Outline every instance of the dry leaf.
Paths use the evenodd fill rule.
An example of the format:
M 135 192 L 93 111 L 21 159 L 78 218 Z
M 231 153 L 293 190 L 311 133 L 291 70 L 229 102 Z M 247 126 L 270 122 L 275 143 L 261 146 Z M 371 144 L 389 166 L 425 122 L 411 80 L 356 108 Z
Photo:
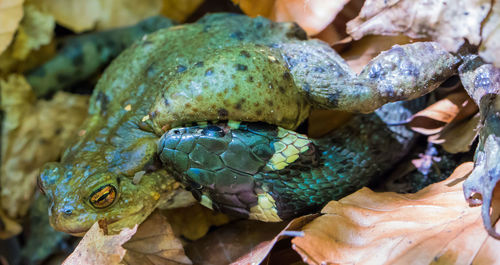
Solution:
M 425 135 L 431 135 L 440 132 L 445 126 L 453 121 L 457 122 L 476 112 L 477 112 L 477 107 L 465 92 L 458 92 L 449 95 L 445 98 L 438 101 L 412 116 L 408 124 L 412 130 Z
M 473 142 L 476 138 L 479 132 L 478 129 L 480 118 L 479 112 L 469 119 L 461 121 L 457 123 L 453 123 L 443 129 L 443 131 L 436 135 L 430 136 L 428 139 L 429 142 L 440 144 L 444 149 L 447 152 L 455 154 L 456 153 L 469 151 L 471 146 Z
M 133 229 L 126 228 L 116 235 L 104 235 L 103 231 L 96 222 L 85 235 L 71 255 L 63 262 L 63 265 L 96 264 L 118 264 L 124 256 L 127 251 L 121 246 L 130 239 L 134 235 L 137 230 L 137 224 Z
M 287 224 L 284 222 L 269 223 L 250 220 L 239 220 L 218 228 L 210 232 L 202 238 L 187 245 L 186 250 L 187 255 L 190 257 L 194 264 L 205 265 L 210 265 L 227 264 L 233 262 L 243 255 L 249 252 L 260 243 L 264 241 L 271 240 L 282 231 Z
M 52 39 L 55 26 L 55 22 L 53 17 L 47 14 L 41 13 L 34 5 L 25 5 L 25 14 L 22 20 L 14 42 L 12 55 L 15 59 L 22 60 L 26 59 L 31 50 L 38 50 L 43 45 L 49 44 Z
M 162 6 L 162 0 L 99 0 L 101 10 L 101 14 L 96 25 L 98 30 L 103 30 L 133 25 L 146 18 L 157 15 L 160 13 Z
M 0 55 L 8 47 L 12 40 L 20 22 L 23 16 L 23 9 L 22 5 L 24 1 L 22 0 L 2 0 L 0 3 Z
M 208 231 L 211 226 L 219 226 L 229 222 L 229 217 L 226 215 L 209 209 L 197 203 L 192 206 L 168 210 L 165 211 L 165 215 L 169 221 L 177 235 L 181 235 L 190 240 L 196 240 L 204 236 Z
M 308 123 L 308 136 L 314 138 L 318 138 L 339 127 L 346 123 L 353 115 L 352 113 L 338 111 L 326 110 L 313 110 L 309 116 Z
M 171 227 L 166 218 L 157 211 L 155 211 L 140 225 L 135 234 L 130 240 L 122 246 L 128 251 L 120 264 L 152 264 L 156 265 L 165 264 L 193 264 L 184 253 L 183 247 L 181 241 L 176 238 Z
M 328 1 L 316 0 L 276 0 L 272 1 L 238 0 L 233 0 L 234 3 L 239 5 L 245 14 L 254 17 L 260 15 L 279 22 L 290 21 L 296 21 L 309 35 L 313 35 L 317 34 L 327 27 L 334 19 L 344 6 L 349 0 Z
M 414 194 L 398 194 L 391 192 L 377 193 L 365 188 L 338 201 L 332 201 L 322 209 L 323 216 L 319 217 L 304 227 L 304 237 L 295 237 L 292 241 L 294 249 L 310 264 L 432 264 L 472 264 L 479 250 L 489 248 L 484 244 L 491 242 L 482 224 L 479 207 L 471 208 L 465 201 L 463 197 L 462 180 L 472 171 L 473 163 L 467 162 L 458 167 L 447 180 L 434 184 Z M 499 259 L 498 251 L 491 256 L 479 256 L 484 261 L 487 257 Z M 500 246 L 500 241 L 493 241 L 495 247 Z
M 305 215 L 294 219 L 277 235 L 271 240 L 263 242 L 258 245 L 245 255 L 241 257 L 236 261 L 231 264 L 260 264 L 268 255 L 274 246 L 277 242 L 285 237 L 290 236 L 294 236 L 301 233 L 302 227 L 318 216 L 317 214 L 311 214 L 309 215 Z
M 15 221 L 11 219 L 0 209 L 0 239 L 6 239 L 21 233 L 22 229 L 21 225 L 19 224 Z
M 161 14 L 178 22 L 184 22 L 205 0 L 185 0 L 181 1 L 175 0 L 163 0 L 163 4 Z
M 366 35 L 395 35 L 404 34 L 412 38 L 431 38 L 440 43 L 443 47 L 449 51 L 455 51 L 463 44 L 465 38 L 470 43 L 477 46 L 480 42 L 481 23 L 488 13 L 491 6 L 491 0 L 458 0 L 451 2 L 444 0 L 433 1 L 419 0 L 392 0 L 388 1 L 380 0 L 367 0 L 364 5 L 358 17 L 351 21 L 347 25 L 347 32 L 355 39 L 359 39 Z
M 493 5 L 492 10 L 486 19 L 482 31 L 482 40 L 481 45 L 479 48 L 479 55 L 487 62 L 493 63 L 496 67 L 500 67 L 500 0 L 495 0 Z
M 36 185 L 36 177 L 40 166 L 47 162 L 55 160 L 60 156 L 67 142 L 75 136 L 78 128 L 86 116 L 87 112 L 88 96 L 77 95 L 61 92 L 55 95 L 51 101 L 41 100 L 36 102 L 31 88 L 22 76 L 12 75 L 5 81 L 0 81 L 2 103 L 1 108 L 5 112 L 2 134 L 2 159 L 0 181 L 1 191 L 0 191 L 2 207 L 9 216 L 16 218 L 25 214 L 27 210 Z
M 76 32 L 80 32 L 92 29 L 95 27 L 98 29 L 107 29 L 135 24 L 145 18 L 159 14 L 162 4 L 161 0 L 89 0 L 85 1 L 71 0 L 32 0 L 31 2 L 37 6 L 42 11 L 53 15 L 58 24 L 60 24 Z

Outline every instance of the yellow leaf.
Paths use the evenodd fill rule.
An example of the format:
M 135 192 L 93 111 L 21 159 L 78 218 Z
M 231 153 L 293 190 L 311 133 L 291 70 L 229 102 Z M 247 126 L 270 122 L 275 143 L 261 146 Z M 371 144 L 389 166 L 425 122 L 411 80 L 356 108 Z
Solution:
M 84 1 L 74 0 L 32 0 L 31 2 L 37 6 L 41 10 L 54 16 L 56 22 L 76 32 L 80 32 L 96 28 L 101 30 L 136 24 L 136 23 L 145 18 L 158 14 L 161 10 L 162 0 L 88 0 Z
M 193 240 L 199 239 L 206 234 L 211 226 L 219 226 L 229 222 L 228 216 L 221 213 L 213 211 L 197 203 L 192 206 L 168 210 L 165 211 L 165 214 L 173 228 L 177 232 L 188 239 Z
M 0 184 L 1 206 L 10 217 L 16 218 L 25 214 L 27 210 L 36 185 L 36 177 L 39 169 L 44 163 L 55 160 L 59 157 L 68 141 L 76 136 L 77 131 L 87 114 L 88 96 L 75 95 L 62 92 L 55 95 L 51 101 L 42 100 L 36 101 L 30 86 L 21 75 L 11 75 L 4 81 L 0 80 L 0 84 L 2 103 L 1 108 L 4 113 L 2 136 L 2 158 Z
M 359 39 L 366 35 L 395 35 L 404 34 L 412 38 L 431 38 L 440 43 L 443 47 L 449 51 L 456 51 L 464 42 L 466 38 L 469 43 L 476 45 L 480 44 L 481 23 L 490 10 L 491 4 L 491 0 L 458 0 L 451 2 L 444 0 L 433 1 L 419 0 L 367 0 L 363 6 L 358 17 L 347 23 L 347 32 L 355 39 Z
M 184 22 L 205 0 L 185 0 L 181 1 L 175 0 L 163 0 L 163 4 L 161 14 L 178 22 Z
M 22 9 L 23 0 L 1 0 L 0 3 L 0 54 L 6 49 L 11 42 L 21 19 L 23 15 L 23 7 Z
M 25 5 L 25 15 L 20 26 L 13 45 L 13 52 L 12 54 L 15 59 L 24 60 L 31 50 L 38 50 L 43 45 L 49 44 L 52 39 L 55 26 L 55 22 L 53 17 L 47 14 L 41 13 L 34 5 Z
M 314 35 L 320 32 L 328 26 L 349 0 L 330 1 L 314 0 L 275 0 L 271 1 L 237 0 L 233 0 L 234 3 L 239 5 L 245 14 L 253 17 L 259 15 L 266 17 L 278 22 L 293 21 L 297 22 L 309 35 Z
M 189 258 L 185 255 L 181 241 L 176 238 L 170 225 L 167 221 L 167 219 L 156 211 L 151 214 L 139 227 L 134 236 L 122 246 L 128 251 L 120 264 L 123 264 L 192 264 Z
M 104 235 L 103 231 L 96 222 L 85 235 L 71 255 L 63 262 L 63 265 L 96 264 L 118 264 L 124 256 L 127 251 L 121 246 L 132 237 L 137 230 L 137 224 L 133 229 L 126 228 L 116 235 Z
M 19 224 L 15 221 L 6 216 L 4 212 L 0 208 L 0 239 L 6 239 L 21 233 L 22 229 L 21 225 Z
M 462 181 L 472 171 L 473 163 L 467 162 L 458 167 L 447 180 L 434 184 L 414 194 L 399 194 L 391 192 L 377 193 L 365 188 L 338 201 L 332 201 L 322 209 L 323 214 L 304 227 L 304 236 L 292 239 L 293 247 L 308 264 L 472 264 L 476 258 L 483 260 L 490 258 L 490 262 L 480 264 L 495 264 L 498 253 L 488 253 L 489 244 L 493 242 L 492 247 L 499 247 L 500 241 L 490 241 L 487 233 L 483 227 L 479 207 L 471 208 L 464 200 Z M 483 251 L 483 256 L 477 256 L 479 252 Z

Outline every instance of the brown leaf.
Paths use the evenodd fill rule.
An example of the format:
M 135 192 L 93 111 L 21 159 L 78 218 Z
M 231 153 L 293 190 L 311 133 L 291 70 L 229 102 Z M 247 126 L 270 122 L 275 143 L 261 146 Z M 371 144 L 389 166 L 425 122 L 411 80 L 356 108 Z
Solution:
M 181 241 L 176 238 L 171 227 L 166 218 L 157 211 L 155 211 L 140 225 L 135 234 L 130 240 L 122 246 L 128 251 L 120 264 L 152 264 L 156 265 L 165 264 L 192 264 L 188 257 L 184 253 L 183 247 Z
M 161 14 L 178 22 L 184 22 L 205 0 L 185 0 L 181 1 L 173 0 L 163 0 L 162 11 L 161 9 Z
M 239 5 L 245 14 L 254 17 L 260 15 L 279 22 L 290 21 L 296 21 L 309 35 L 313 35 L 317 34 L 327 27 L 334 19 L 344 6 L 349 0 L 330 1 L 314 0 L 276 0 L 270 1 L 240 0 L 233 0 L 234 3 Z
M 44 100 L 36 101 L 29 85 L 21 75 L 11 75 L 4 81 L 0 80 L 2 103 L 1 107 L 5 114 L 3 122 L 2 141 L 2 158 L 0 184 L 1 206 L 10 217 L 16 218 L 25 214 L 34 191 L 39 167 L 47 162 L 55 160 L 59 157 L 67 142 L 75 136 L 77 131 L 87 114 L 88 96 L 77 95 L 61 92 L 55 95 L 53 99 L 49 101 Z
M 352 113 L 338 111 L 326 110 L 313 110 L 310 115 L 308 121 L 308 135 L 313 138 L 317 138 L 322 136 L 331 131 L 339 127 L 348 121 L 352 117 Z
M 251 220 L 240 220 L 227 224 L 212 231 L 202 238 L 187 245 L 186 250 L 187 255 L 190 257 L 194 264 L 209 265 L 228 264 L 235 261 L 241 256 L 249 252 L 260 243 L 266 241 L 271 240 L 287 225 L 285 222 L 273 223 L 268 223 Z
M 413 115 L 408 123 L 409 127 L 413 130 L 422 134 L 429 135 L 435 134 L 441 131 L 448 124 L 453 121 L 457 122 L 463 119 L 477 111 L 477 107 L 465 92 L 457 92 L 447 96 L 446 98 L 442 99 Z M 466 110 L 465 106 L 469 106 Z
M 476 45 L 480 44 L 481 23 L 488 13 L 491 6 L 491 0 L 459 0 L 451 2 L 443 0 L 438 1 L 412 0 L 393 0 L 389 1 L 377 0 L 367 0 L 364 5 L 358 17 L 351 21 L 347 25 L 347 32 L 355 39 L 359 39 L 366 35 L 395 35 L 404 34 L 412 38 L 431 38 L 439 43 L 449 51 L 455 51 L 463 44 L 465 39 L 470 43 Z
M 473 142 L 476 138 L 479 132 L 478 129 L 480 118 L 479 112 L 469 119 L 463 120 L 456 123 L 452 123 L 447 126 L 438 134 L 431 136 L 429 136 L 428 141 L 434 143 L 440 144 L 446 152 L 453 153 L 465 152 L 469 151 L 471 146 Z
M 500 1 L 498 0 L 492 2 L 494 3 L 492 10 L 486 19 L 482 31 L 482 40 L 481 45 L 479 48 L 479 55 L 487 62 L 493 63 L 496 67 L 500 67 Z
M 5 0 L 0 2 L 0 49 L 0 54 L 8 47 L 12 40 L 20 22 L 23 16 L 23 9 L 22 5 L 25 0 Z
M 289 223 L 282 231 L 271 240 L 263 242 L 258 245 L 245 255 L 241 257 L 236 261 L 231 264 L 260 264 L 268 255 L 274 246 L 277 242 L 285 237 L 290 236 L 296 235 L 297 233 L 301 234 L 302 227 L 308 223 L 312 220 L 317 217 L 317 214 L 311 214 L 296 218 Z
M 103 231 L 99 226 L 96 222 L 85 235 L 71 255 L 63 262 L 63 265 L 92 264 L 118 264 L 127 251 L 121 246 L 132 237 L 137 230 L 137 224 L 133 229 L 126 228 L 116 235 L 104 235 Z
M 479 250 L 484 249 L 484 256 L 478 257 L 484 260 L 491 257 L 487 251 L 488 236 L 482 225 L 479 208 L 470 208 L 463 198 L 462 180 L 472 171 L 473 163 L 467 162 L 458 167 L 447 180 L 434 184 L 414 194 L 398 194 L 391 192 L 377 193 L 365 188 L 338 201 L 332 201 L 322 209 L 323 215 L 304 226 L 304 237 L 295 237 L 292 241 L 294 249 L 310 264 L 428 264 L 432 263 L 443 264 L 472 264 Z
M 208 231 L 211 226 L 219 226 L 228 223 L 229 219 L 227 215 L 209 209 L 197 203 L 192 206 L 168 210 L 164 213 L 168 220 L 174 231 L 190 240 L 196 240 L 204 236 Z

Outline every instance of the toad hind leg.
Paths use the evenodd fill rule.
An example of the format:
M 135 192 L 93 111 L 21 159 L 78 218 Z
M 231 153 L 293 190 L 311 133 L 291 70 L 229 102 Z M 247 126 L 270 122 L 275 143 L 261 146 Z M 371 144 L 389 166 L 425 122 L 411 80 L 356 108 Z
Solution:
M 311 103 L 317 107 L 345 111 L 367 113 L 371 112 L 389 102 L 414 99 L 432 91 L 448 78 L 456 72 L 460 59 L 444 50 L 439 44 L 432 42 L 419 42 L 410 44 L 393 46 L 390 50 L 383 52 L 369 62 L 364 68 L 359 75 L 355 75 L 339 55 L 325 43 L 315 40 L 310 40 L 306 42 L 296 42 L 281 44 L 282 54 L 298 87 L 301 87 Z

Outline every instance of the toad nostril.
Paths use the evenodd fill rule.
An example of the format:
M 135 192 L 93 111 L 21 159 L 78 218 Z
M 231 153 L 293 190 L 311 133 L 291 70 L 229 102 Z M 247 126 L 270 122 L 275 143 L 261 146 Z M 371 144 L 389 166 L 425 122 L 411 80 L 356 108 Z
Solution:
M 66 215 L 71 215 L 73 210 L 73 208 L 69 206 L 64 207 L 61 211 L 63 212 L 61 213 L 64 213 Z

